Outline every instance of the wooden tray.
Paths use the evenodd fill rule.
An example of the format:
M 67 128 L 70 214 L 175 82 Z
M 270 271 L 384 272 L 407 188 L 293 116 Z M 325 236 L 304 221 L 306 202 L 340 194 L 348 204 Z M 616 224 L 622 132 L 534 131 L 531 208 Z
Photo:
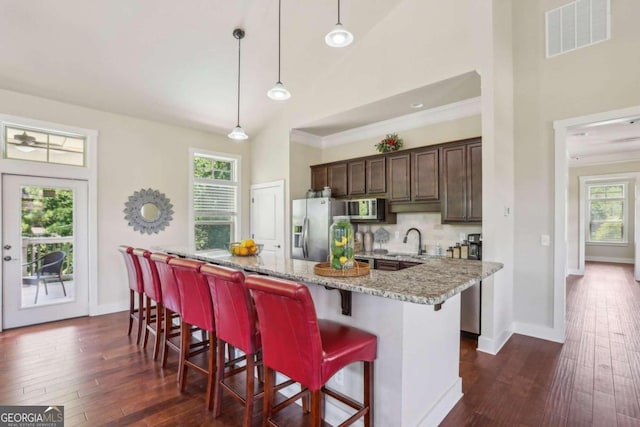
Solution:
M 321 276 L 340 277 L 354 277 L 368 275 L 370 272 L 370 267 L 369 263 L 359 262 L 354 262 L 354 267 L 350 269 L 338 270 L 332 268 L 329 262 L 319 263 L 314 266 L 314 273 Z

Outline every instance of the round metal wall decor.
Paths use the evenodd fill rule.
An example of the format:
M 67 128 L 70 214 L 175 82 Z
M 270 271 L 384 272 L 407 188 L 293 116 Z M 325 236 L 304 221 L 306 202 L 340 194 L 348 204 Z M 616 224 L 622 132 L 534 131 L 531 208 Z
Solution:
M 173 206 L 165 195 L 157 190 L 153 190 L 150 188 L 134 192 L 125 203 L 124 214 L 129 226 L 133 227 L 135 231 L 139 231 L 143 234 L 150 234 L 157 233 L 169 225 L 173 214 Z

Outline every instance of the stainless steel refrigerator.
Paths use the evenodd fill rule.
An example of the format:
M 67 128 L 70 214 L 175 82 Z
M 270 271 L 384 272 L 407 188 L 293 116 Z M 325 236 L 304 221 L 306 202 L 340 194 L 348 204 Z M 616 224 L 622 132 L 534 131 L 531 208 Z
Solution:
M 321 262 L 327 261 L 329 250 L 329 228 L 333 221 L 333 216 L 345 215 L 345 203 L 331 198 L 310 198 L 308 199 L 297 199 L 292 201 L 292 258 Z

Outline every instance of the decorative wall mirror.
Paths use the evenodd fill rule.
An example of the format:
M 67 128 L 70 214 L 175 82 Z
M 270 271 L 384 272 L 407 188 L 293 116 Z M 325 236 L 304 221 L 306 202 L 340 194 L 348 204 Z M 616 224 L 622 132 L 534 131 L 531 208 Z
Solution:
M 134 192 L 125 204 L 124 214 L 129 226 L 133 227 L 135 231 L 139 231 L 143 234 L 148 234 L 157 233 L 165 228 L 172 221 L 173 206 L 165 195 L 157 190 L 153 190 L 149 188 Z

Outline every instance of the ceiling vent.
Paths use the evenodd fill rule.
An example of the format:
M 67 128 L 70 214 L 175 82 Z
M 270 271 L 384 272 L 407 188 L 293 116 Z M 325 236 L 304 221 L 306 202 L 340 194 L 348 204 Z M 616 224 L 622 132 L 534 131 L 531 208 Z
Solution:
M 547 58 L 610 39 L 610 0 L 578 0 L 546 12 L 546 54 Z

